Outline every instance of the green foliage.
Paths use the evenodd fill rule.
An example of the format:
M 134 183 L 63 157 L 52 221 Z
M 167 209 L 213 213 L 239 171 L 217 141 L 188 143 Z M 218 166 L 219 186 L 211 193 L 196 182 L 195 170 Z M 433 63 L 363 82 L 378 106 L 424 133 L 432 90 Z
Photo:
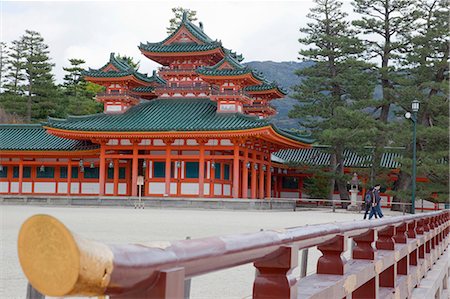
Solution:
M 371 98 L 375 85 L 375 79 L 372 65 L 365 62 L 361 59 L 363 49 L 361 41 L 355 37 L 355 32 L 349 27 L 349 23 L 345 20 L 346 14 L 341 11 L 342 3 L 336 0 L 316 0 L 316 5 L 307 16 L 315 22 L 308 23 L 308 27 L 299 30 L 307 35 L 298 42 L 313 47 L 300 51 L 300 55 L 306 59 L 315 62 L 311 67 L 296 71 L 296 75 L 306 77 L 300 85 L 294 87 L 294 96 L 299 102 L 288 115 L 294 118 L 300 118 L 300 124 L 309 130 L 320 144 L 330 145 L 332 179 L 336 180 L 342 199 L 349 198 L 346 189 L 346 179 L 344 173 L 344 161 L 343 150 L 348 149 L 356 149 L 370 144 L 377 132 L 375 122 L 371 116 L 361 110 L 361 102 Z M 334 182 L 330 182 L 330 194 L 334 188 Z M 322 171 L 317 173 L 323 175 Z
M 116 57 L 117 59 L 125 61 L 125 62 L 135 70 L 137 71 L 139 69 L 140 65 L 140 61 L 136 62 L 135 62 L 133 57 L 125 55 L 118 54 Z
M 303 188 L 306 194 L 308 194 L 311 198 L 324 199 L 328 197 L 328 192 L 329 178 L 325 176 L 322 176 L 319 174 L 316 175 L 311 177 L 308 177 L 304 178 L 303 183 Z
M 166 29 L 168 34 L 170 34 L 174 32 L 178 27 L 181 22 L 183 17 L 183 13 L 187 13 L 187 19 L 192 22 L 197 20 L 196 16 L 197 12 L 193 10 L 182 8 L 184 7 L 174 7 L 176 8 L 172 8 L 172 13 L 173 12 L 175 16 L 169 20 L 170 24 Z

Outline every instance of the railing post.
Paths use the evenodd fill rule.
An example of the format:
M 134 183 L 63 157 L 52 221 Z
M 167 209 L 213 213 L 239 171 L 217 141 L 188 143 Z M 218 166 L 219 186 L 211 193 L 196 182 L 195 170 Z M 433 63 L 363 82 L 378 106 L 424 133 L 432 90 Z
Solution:
M 307 271 L 308 257 L 309 250 L 310 249 L 306 248 L 302 250 L 301 261 L 301 269 L 300 278 L 302 278 L 306 276 L 307 275 Z
M 376 238 L 377 233 L 375 229 L 371 229 L 366 232 L 360 235 L 353 238 L 353 240 L 356 244 L 352 251 L 352 258 L 355 259 L 371 260 L 375 260 L 376 256 L 376 252 L 372 245 Z M 355 299 L 378 298 L 378 275 L 377 275 L 352 292 L 352 298 Z
M 338 235 L 330 241 L 322 245 L 317 246 L 318 250 L 320 250 L 323 255 L 319 259 L 317 263 L 317 274 L 329 274 L 342 275 L 345 273 L 346 265 L 346 261 L 344 257 L 342 257 L 342 253 L 347 250 L 347 242 L 346 238 L 342 235 Z
M 256 267 L 257 271 L 253 287 L 253 298 L 255 299 L 262 298 L 267 299 L 274 298 L 272 299 L 285 298 L 292 299 L 297 298 L 297 283 L 298 281 L 292 273 L 298 264 L 298 246 L 281 246 L 279 250 L 262 260 L 257 261 L 253 264 Z
M 406 229 L 407 231 L 407 224 L 405 223 L 401 223 L 403 224 L 398 225 L 395 230 L 395 234 L 393 237 L 395 243 L 402 244 L 406 244 L 407 242 Z M 397 265 L 397 274 L 400 275 L 408 275 L 409 265 L 409 256 L 408 254 L 398 261 L 396 261 Z
M 395 246 L 393 238 L 395 234 L 395 227 L 392 225 L 388 225 L 385 229 L 378 231 L 378 239 L 376 242 L 376 247 L 377 249 L 393 251 L 395 250 Z M 395 262 L 394 264 L 380 273 L 379 277 L 379 281 L 380 287 L 384 287 L 395 288 L 396 280 Z
M 407 223 L 407 237 L 411 239 L 415 239 L 416 237 L 415 226 L 416 228 L 416 222 L 417 221 L 413 220 Z M 409 255 L 409 265 L 413 266 L 417 266 L 418 264 L 418 250 L 416 247 Z

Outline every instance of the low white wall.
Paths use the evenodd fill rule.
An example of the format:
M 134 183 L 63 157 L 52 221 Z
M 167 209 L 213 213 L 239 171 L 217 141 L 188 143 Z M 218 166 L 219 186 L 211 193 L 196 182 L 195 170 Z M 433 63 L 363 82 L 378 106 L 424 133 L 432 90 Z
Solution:
M 34 193 L 38 193 L 51 194 L 55 193 L 56 189 L 56 183 L 52 182 L 35 182 L 34 187 Z
M 184 195 L 198 195 L 199 193 L 199 184 L 197 183 L 181 183 L 181 194 Z
M 67 192 L 67 183 L 60 182 L 59 184 L 58 182 L 58 186 L 57 189 L 58 187 L 57 193 L 62 194 L 68 193 Z
M 283 198 L 299 198 L 299 192 L 289 192 L 283 191 L 281 192 L 280 193 L 280 197 Z
M 99 194 L 99 183 L 82 183 L 81 188 L 81 193 L 84 194 Z
M 7 182 L 0 182 L 0 193 L 8 193 L 8 191 L 9 183 Z
M 149 185 L 149 194 L 164 194 L 165 192 L 165 183 L 163 182 L 150 182 Z
M 222 195 L 222 185 L 220 184 L 214 184 L 214 195 L 220 195 L 218 196 Z
M 79 187 L 80 183 L 76 182 L 72 183 L 71 184 L 71 194 L 79 194 Z
M 227 184 L 224 184 L 223 187 L 223 194 L 224 196 L 228 196 L 231 195 L 231 185 Z

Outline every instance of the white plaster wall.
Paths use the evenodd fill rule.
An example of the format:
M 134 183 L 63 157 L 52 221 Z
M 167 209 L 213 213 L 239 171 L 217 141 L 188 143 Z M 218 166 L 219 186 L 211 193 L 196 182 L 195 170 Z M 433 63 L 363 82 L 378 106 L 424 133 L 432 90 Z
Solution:
M 198 195 L 199 193 L 199 184 L 197 183 L 181 183 L 181 194 L 188 195 Z
M 233 145 L 230 140 L 223 139 L 225 140 L 221 140 L 221 145 L 226 145 L 224 146 L 229 145 Z
M 170 194 L 176 195 L 177 191 L 177 183 L 170 183 Z
M 82 183 L 81 189 L 81 193 L 84 194 L 99 194 L 99 183 Z
M 122 195 L 126 194 L 127 190 L 127 184 L 125 183 L 119 183 L 118 186 L 118 194 Z
M 299 192 L 286 192 L 282 191 L 280 194 L 281 198 L 299 198 Z
M 7 193 L 8 191 L 9 183 L 7 182 L 0 182 L 0 193 Z
M 114 192 L 114 184 L 112 183 L 106 183 L 105 186 L 105 194 L 113 194 Z
M 162 139 L 154 139 L 153 141 L 153 145 L 157 146 L 161 146 L 165 145 Z
M 222 185 L 220 184 L 214 184 L 214 195 L 222 195 Z
M 188 139 L 187 141 L 186 139 L 186 144 L 189 145 L 198 145 L 197 141 L 194 139 Z
M 19 183 L 17 182 L 12 182 L 11 185 L 11 193 L 18 193 L 19 187 Z
M 56 189 L 56 183 L 52 182 L 35 182 L 34 189 L 34 193 L 55 193 Z
M 25 193 L 31 193 L 32 191 L 32 183 L 30 182 L 23 182 L 22 188 L 22 192 Z
M 224 184 L 224 194 L 222 195 L 227 196 L 231 195 L 231 185 L 227 184 Z
M 67 183 L 58 183 L 58 188 L 57 193 L 67 193 Z
M 204 195 L 209 195 L 210 193 L 210 185 L 209 183 L 205 183 L 204 186 Z
M 149 194 L 164 194 L 165 192 L 165 183 L 161 182 L 150 182 L 149 185 Z
M 78 194 L 79 192 L 79 184 L 81 183 L 75 182 L 73 183 L 71 183 L 71 194 Z
M 185 155 L 199 155 L 199 151 L 182 151 L 182 154 Z

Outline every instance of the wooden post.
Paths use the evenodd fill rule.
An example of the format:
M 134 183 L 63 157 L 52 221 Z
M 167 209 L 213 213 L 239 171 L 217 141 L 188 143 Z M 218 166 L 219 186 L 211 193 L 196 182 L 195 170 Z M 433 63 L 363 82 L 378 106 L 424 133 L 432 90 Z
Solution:
M 264 199 L 264 168 L 263 170 L 264 163 L 263 165 L 264 158 L 262 154 L 258 157 L 260 157 L 259 170 L 259 190 L 258 195 L 259 193 L 259 199 Z
M 376 256 L 376 252 L 372 245 L 376 238 L 377 232 L 371 228 L 367 232 L 353 238 L 353 240 L 357 245 L 353 247 L 352 254 L 353 259 L 375 260 Z M 374 298 L 378 298 L 378 278 L 376 275 L 375 277 L 366 282 L 352 293 L 352 298 L 357 299 Z
M 205 158 L 204 149 L 205 141 L 201 140 L 198 140 L 199 146 L 199 192 L 199 196 L 200 198 L 204 197 L 204 187 L 205 169 Z
M 132 192 L 131 193 L 133 197 L 136 197 L 138 195 L 137 192 L 137 187 L 138 167 L 138 146 L 137 148 L 138 143 L 137 142 L 133 142 L 132 170 L 132 182 L 131 187 Z
M 173 140 L 165 140 L 166 148 L 166 152 L 165 171 L 165 196 L 170 196 L 171 167 L 171 151 Z
M 248 171 L 249 169 L 247 168 L 248 158 L 248 149 L 246 146 L 244 149 L 243 172 L 242 179 L 242 198 L 246 199 L 247 197 L 248 199 Z
M 104 196 L 105 194 L 105 180 L 106 182 L 105 167 L 105 145 L 102 141 L 102 143 L 100 143 L 100 152 L 99 171 L 99 194 L 100 196 Z
M 266 198 L 271 198 L 271 190 L 272 188 L 271 183 L 272 179 L 271 174 L 271 156 L 269 151 L 268 157 L 267 161 L 268 160 L 266 176 Z
M 239 142 L 235 140 L 234 146 L 233 165 L 233 181 L 232 192 L 233 198 L 238 198 L 239 196 Z
M 342 253 L 347 250 L 347 242 L 346 238 L 342 235 L 337 235 L 334 239 L 322 245 L 317 246 L 318 250 L 320 250 L 323 255 L 319 259 L 317 263 L 317 274 L 327 274 L 342 275 L 345 273 L 346 265 L 346 261 L 344 257 L 342 257 Z
M 379 239 L 376 242 L 376 249 L 395 251 L 395 246 L 393 238 L 395 234 L 395 226 L 390 225 L 385 228 L 379 231 L 378 232 Z M 396 286 L 396 276 L 397 274 L 395 270 L 395 265 L 392 265 L 382 272 L 380 273 L 379 278 L 379 283 L 380 287 L 384 287 L 395 288 Z
M 20 159 L 19 164 L 19 180 L 18 193 L 21 194 L 22 194 L 23 190 L 23 161 L 24 160 Z
M 114 159 L 114 163 L 113 161 L 114 167 L 114 179 L 113 177 L 114 183 L 114 188 L 113 195 L 116 196 L 118 195 L 118 191 L 119 173 L 119 161 L 118 159 Z
M 298 248 L 294 246 L 282 246 L 276 254 L 272 255 L 268 258 L 254 263 L 254 265 L 257 269 L 257 272 L 253 287 L 253 298 L 275 299 L 284 298 L 292 299 L 297 298 L 297 280 L 292 273 L 298 264 Z
M 256 160 L 256 156 L 255 152 L 257 151 L 253 151 L 252 154 L 253 161 L 251 164 L 251 197 L 252 199 L 256 199 L 256 182 L 257 184 L 256 177 L 256 171 L 255 166 L 257 165 Z
M 71 194 L 71 187 L 72 173 L 72 169 L 71 160 L 69 157 L 69 160 L 67 168 L 67 195 L 70 196 Z

